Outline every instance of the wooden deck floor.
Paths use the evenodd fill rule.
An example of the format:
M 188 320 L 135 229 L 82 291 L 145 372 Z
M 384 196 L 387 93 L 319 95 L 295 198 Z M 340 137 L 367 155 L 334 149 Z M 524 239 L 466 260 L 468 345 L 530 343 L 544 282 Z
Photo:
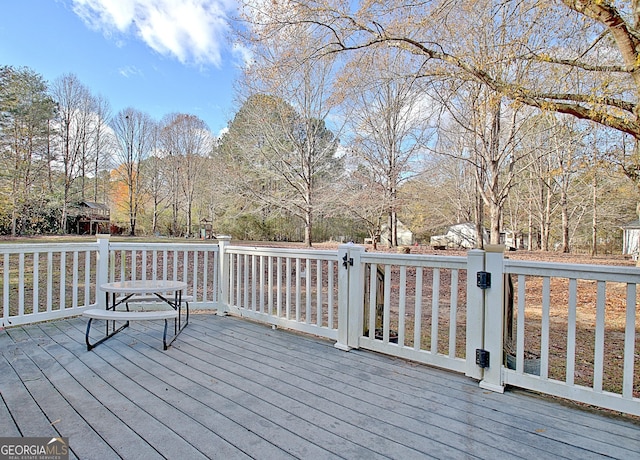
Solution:
M 277 459 L 292 457 L 310 459 L 335 458 L 488 458 L 575 458 L 640 458 L 640 425 L 628 419 L 585 410 L 522 392 L 509 391 L 502 395 L 480 389 L 477 383 L 463 376 L 364 351 L 341 352 L 323 340 L 279 330 L 237 318 L 198 314 L 168 351 L 161 351 L 161 323 L 138 323 L 88 353 L 83 342 L 86 320 L 81 318 L 0 330 L 0 436 L 68 436 L 73 459 L 153 459 L 242 458 Z

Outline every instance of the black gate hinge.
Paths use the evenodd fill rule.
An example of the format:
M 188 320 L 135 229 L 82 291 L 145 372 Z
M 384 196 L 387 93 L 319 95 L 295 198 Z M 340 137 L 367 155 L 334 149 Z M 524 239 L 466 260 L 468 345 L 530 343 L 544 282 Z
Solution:
M 490 359 L 490 355 L 489 351 L 482 349 L 476 349 L 476 363 L 479 367 L 484 368 L 485 368 L 489 367 Z
M 481 271 L 477 272 L 477 287 L 481 288 L 482 289 L 486 289 L 491 287 L 491 273 L 489 272 L 484 271 Z

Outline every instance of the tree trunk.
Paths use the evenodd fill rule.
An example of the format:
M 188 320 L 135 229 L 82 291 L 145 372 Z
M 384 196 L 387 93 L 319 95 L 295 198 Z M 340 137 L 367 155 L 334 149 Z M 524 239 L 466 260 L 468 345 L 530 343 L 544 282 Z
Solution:
M 569 240 L 569 223 L 568 208 L 567 197 L 566 184 L 563 184 L 561 191 L 561 199 L 560 197 L 561 205 L 562 229 L 562 253 L 570 253 Z
M 490 206 L 490 244 L 500 244 L 500 228 L 501 214 L 501 210 L 500 206 L 496 203 L 492 202 Z

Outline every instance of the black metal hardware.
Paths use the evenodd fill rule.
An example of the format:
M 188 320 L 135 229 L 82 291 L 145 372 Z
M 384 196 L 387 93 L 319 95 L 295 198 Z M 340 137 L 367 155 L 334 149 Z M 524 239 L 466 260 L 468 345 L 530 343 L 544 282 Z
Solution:
M 490 354 L 489 351 L 482 349 L 476 349 L 476 364 L 482 368 L 486 368 L 489 367 L 490 358 Z
M 348 258 L 348 254 L 346 252 L 343 258 L 342 257 L 343 263 L 343 265 L 345 269 L 349 269 L 348 268 L 349 265 L 353 266 L 353 258 Z
M 477 287 L 481 288 L 482 289 L 486 289 L 491 287 L 491 272 L 480 271 L 478 272 L 477 273 Z

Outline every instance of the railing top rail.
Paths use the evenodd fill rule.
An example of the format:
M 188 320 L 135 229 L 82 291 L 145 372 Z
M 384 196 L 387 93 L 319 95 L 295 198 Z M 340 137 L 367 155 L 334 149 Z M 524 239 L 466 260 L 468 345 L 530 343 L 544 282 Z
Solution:
M 226 251 L 229 253 L 255 255 L 272 256 L 287 257 L 303 259 L 308 258 L 312 259 L 333 260 L 337 259 L 338 251 L 336 250 L 330 250 L 299 248 L 280 248 L 266 247 L 244 246 L 227 246 Z
M 40 243 L 26 244 L 22 243 L 16 244 L 0 244 L 0 253 L 3 254 L 7 253 L 11 254 L 28 253 L 62 252 L 77 251 L 90 251 L 98 249 L 98 243 L 94 242 L 81 243 L 63 242 L 57 243 Z
M 634 267 L 611 265 L 577 264 L 573 264 L 550 262 L 526 261 L 505 259 L 504 264 L 505 272 L 518 275 L 551 276 L 563 278 L 592 280 L 613 281 L 631 283 L 640 283 L 640 268 Z
M 200 251 L 204 250 L 209 251 L 218 251 L 219 247 L 217 243 L 150 243 L 128 242 L 110 242 L 109 246 L 111 250 L 137 250 L 135 251 L 144 250 L 185 250 Z
M 379 263 L 399 265 L 408 265 L 420 267 L 447 268 L 466 269 L 467 265 L 467 257 L 461 256 L 445 256 L 433 255 L 411 254 L 395 254 L 372 252 L 365 252 L 361 257 L 361 261 L 367 263 Z

